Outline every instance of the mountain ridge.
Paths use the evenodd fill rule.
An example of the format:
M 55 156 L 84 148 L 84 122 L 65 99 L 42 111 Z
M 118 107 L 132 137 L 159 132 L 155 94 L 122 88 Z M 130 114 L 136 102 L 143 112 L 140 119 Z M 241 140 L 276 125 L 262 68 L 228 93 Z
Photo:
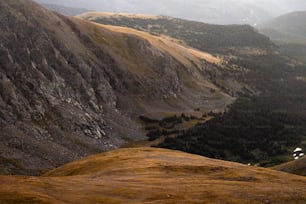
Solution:
M 252 27 L 248 25 L 215 25 L 196 21 L 186 20 L 167 16 L 136 14 L 103 12 L 89 12 L 76 16 L 82 19 L 102 24 L 129 27 L 138 30 L 148 32 L 154 35 L 165 35 L 182 40 L 188 45 L 203 51 L 207 51 L 216 54 L 227 54 L 232 51 L 233 53 L 235 48 L 256 48 L 260 50 L 265 49 L 269 50 L 269 48 L 274 46 L 269 39 L 269 38 L 259 33 Z
M 254 25 L 259 24 L 277 16 L 299 9 L 306 9 L 305 1 L 301 0 L 294 0 L 294 3 L 290 3 L 286 0 L 280 0 L 278 1 L 274 0 L 268 2 L 264 0 L 257 1 L 253 0 L 219 0 L 215 1 L 209 0 L 192 0 L 187 3 L 182 0 L 167 0 L 159 1 L 129 0 L 123 1 L 117 0 L 109 1 L 93 0 L 89 2 L 82 0 L 75 1 L 71 0 L 59 1 L 61 0 L 37 0 L 37 2 L 44 3 L 54 3 L 66 6 L 71 6 L 78 5 L 87 9 L 108 12 L 146 13 L 158 15 L 174 16 L 175 17 L 215 24 L 247 24 Z
M 3 31 L 0 37 L 0 76 L 1 80 L 0 91 L 0 111 L 1 139 L 0 144 L 2 149 L 0 171 L 6 174 L 38 174 L 51 168 L 88 155 L 115 148 L 130 141 L 146 139 L 137 119 L 139 115 L 154 115 L 154 117 L 162 117 L 167 114 L 180 114 L 184 112 L 195 113 L 194 109 L 201 107 L 207 110 L 217 109 L 222 110 L 235 99 L 214 84 L 206 75 L 205 69 L 217 70 L 219 65 L 202 60 L 209 55 L 199 56 L 199 51 L 180 45 L 175 40 L 168 38 L 162 38 L 146 34 L 144 39 L 138 31 L 131 30 L 124 32 L 120 32 L 123 28 L 111 28 L 114 30 L 75 18 L 64 16 L 50 11 L 29 0 L 9 1 L 0 0 L 1 20 L 0 27 Z M 178 49 L 166 49 L 166 42 Z

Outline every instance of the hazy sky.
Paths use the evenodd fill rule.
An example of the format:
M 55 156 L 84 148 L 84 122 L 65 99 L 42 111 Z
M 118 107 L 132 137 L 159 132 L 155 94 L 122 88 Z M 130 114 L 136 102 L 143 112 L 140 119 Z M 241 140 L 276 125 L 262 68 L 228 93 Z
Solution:
M 111 0 L 35 0 L 37 1 L 45 3 L 57 4 L 72 7 L 78 7 L 92 10 L 118 12 L 143 13 L 165 15 L 213 23 L 227 24 L 230 23 L 247 23 L 254 24 L 282 14 L 297 10 L 306 10 L 306 0 L 187 0 Z

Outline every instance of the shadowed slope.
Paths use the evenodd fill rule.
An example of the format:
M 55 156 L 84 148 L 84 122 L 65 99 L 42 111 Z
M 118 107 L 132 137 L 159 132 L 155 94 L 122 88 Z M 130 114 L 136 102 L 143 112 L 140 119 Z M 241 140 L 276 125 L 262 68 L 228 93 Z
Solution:
M 48 173 L 43 177 L 0 177 L 0 202 L 5 203 L 58 203 L 179 203 L 279 203 L 304 203 L 306 198 L 305 178 L 287 174 L 267 169 L 252 167 L 240 164 L 210 159 L 203 157 L 170 150 L 147 148 L 122 149 L 91 157 L 72 163 L 63 166 Z
M 276 170 L 290 173 L 299 175 L 306 176 L 306 157 L 304 157 L 297 160 L 296 160 L 283 164 L 273 167 L 274 170 Z

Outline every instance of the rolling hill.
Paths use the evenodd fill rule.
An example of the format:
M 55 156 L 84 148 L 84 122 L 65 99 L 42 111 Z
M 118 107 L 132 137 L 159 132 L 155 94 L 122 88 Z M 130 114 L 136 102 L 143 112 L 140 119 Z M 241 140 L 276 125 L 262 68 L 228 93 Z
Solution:
M 229 162 L 211 159 L 195 155 L 188 154 L 177 151 L 152 148 L 137 148 L 133 149 L 122 149 L 94 156 L 62 166 L 39 177 L 9 176 L 0 176 L 0 203 L 16 203 L 88 203 L 255 203 L 305 203 L 306 197 L 306 191 L 305 186 L 306 178 L 276 171 Z
M 157 36 L 127 28 L 100 25 L 52 12 L 29 0 L 8 1 L 0 0 L 1 21 L 0 48 L 0 125 L 1 129 L 0 136 L 0 172 L 6 174 L 38 174 L 54 167 L 85 156 L 118 147 L 127 142 L 146 139 L 137 118 L 140 114 L 152 117 L 163 117 L 168 114 L 193 113 L 197 107 L 207 111 L 215 109 L 222 110 L 235 100 L 214 83 L 207 73 L 223 69 L 222 59 L 205 52 L 200 51 L 180 43 L 178 40 L 168 37 Z
M 286 163 L 273 167 L 274 171 L 275 170 L 286 172 L 303 176 L 306 176 L 306 157 L 303 157 L 303 158 Z

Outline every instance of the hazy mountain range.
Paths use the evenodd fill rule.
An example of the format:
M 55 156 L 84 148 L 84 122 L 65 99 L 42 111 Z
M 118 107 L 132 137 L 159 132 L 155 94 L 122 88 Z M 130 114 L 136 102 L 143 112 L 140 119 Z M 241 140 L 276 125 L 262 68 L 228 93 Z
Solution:
M 189 1 L 179 0 L 159 0 L 155 1 L 147 0 L 115 0 L 111 1 L 105 0 L 94 0 L 90 1 L 80 0 L 35 0 L 41 3 L 56 4 L 71 7 L 77 7 L 99 11 L 118 12 L 137 13 L 141 13 L 172 16 L 187 19 L 200 21 L 217 24 L 249 24 L 254 25 L 280 15 L 293 11 L 306 9 L 306 3 L 302 0 L 284 0 L 278 1 L 274 0 L 270 1 L 258 0 L 260 1 L 250 0 L 193 0 Z
M 259 31 L 265 35 L 270 37 L 270 39 L 276 43 L 282 50 L 283 52 L 292 57 L 298 58 L 300 60 L 306 62 L 306 23 L 305 25 L 306 17 L 306 11 L 296 11 L 298 12 L 293 12 L 280 16 L 262 24 L 258 26 Z
M 268 36 L 272 39 L 279 42 L 296 43 L 296 44 L 300 43 L 306 45 L 306 26 L 305 22 L 306 18 L 306 11 L 300 11 L 296 12 L 293 12 L 280 16 L 269 21 L 259 26 L 261 32 L 262 32 Z

